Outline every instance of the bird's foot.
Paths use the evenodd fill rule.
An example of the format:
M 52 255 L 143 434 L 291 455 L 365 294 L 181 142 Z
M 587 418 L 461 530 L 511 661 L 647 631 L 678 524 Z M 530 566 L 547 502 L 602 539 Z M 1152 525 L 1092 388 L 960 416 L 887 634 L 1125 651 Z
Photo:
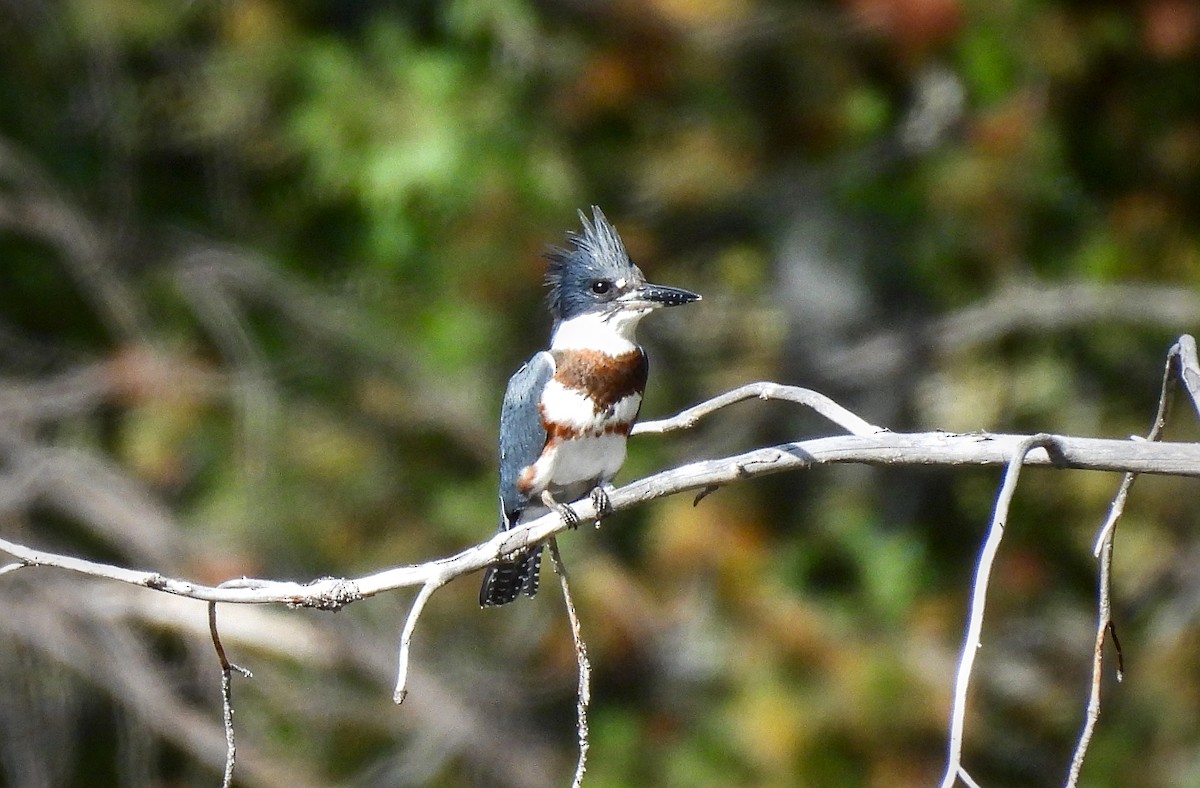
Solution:
M 579 516 L 568 506 L 560 503 L 551 495 L 549 491 L 544 491 L 541 496 L 543 504 L 557 513 L 568 528 L 573 530 L 578 527 L 580 520 Z
M 590 499 L 596 511 L 595 521 L 595 527 L 599 529 L 602 519 L 614 513 L 614 509 L 609 494 L 609 490 L 615 489 L 610 485 L 602 485 L 594 488 L 591 492 Z

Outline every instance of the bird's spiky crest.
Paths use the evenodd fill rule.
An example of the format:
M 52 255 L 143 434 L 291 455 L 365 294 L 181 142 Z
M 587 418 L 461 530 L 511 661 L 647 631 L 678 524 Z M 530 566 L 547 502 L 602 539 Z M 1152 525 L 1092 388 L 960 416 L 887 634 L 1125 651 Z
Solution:
M 552 313 L 559 319 L 570 313 L 572 308 L 568 279 L 570 274 L 581 272 L 588 276 L 608 276 L 614 278 L 630 275 L 635 269 L 629 258 L 623 242 L 614 226 L 609 222 L 600 208 L 593 204 L 591 222 L 582 210 L 578 212 L 583 233 L 568 232 L 567 239 L 572 248 L 551 247 L 544 256 L 549 260 L 544 282 L 549 287 L 548 302 Z
M 583 211 L 577 211 L 584 231 L 582 235 L 571 233 L 572 242 L 578 250 L 586 252 L 596 259 L 627 266 L 629 258 L 623 242 L 614 226 L 609 222 L 600 207 L 592 205 L 593 219 L 590 223 Z

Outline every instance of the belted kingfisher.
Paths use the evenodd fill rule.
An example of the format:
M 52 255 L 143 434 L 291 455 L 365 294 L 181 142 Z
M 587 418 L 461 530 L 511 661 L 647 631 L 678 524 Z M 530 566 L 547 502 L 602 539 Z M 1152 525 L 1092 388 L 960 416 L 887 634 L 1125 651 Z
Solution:
M 595 205 L 591 223 L 581 210 L 582 234 L 568 233 L 571 249 L 551 248 L 547 254 L 548 305 L 554 321 L 549 351 L 538 352 L 510 378 L 502 406 L 499 443 L 499 528 L 502 532 L 547 513 L 549 502 L 569 520 L 570 512 L 564 505 L 591 493 L 599 511 L 608 506 L 605 490 L 626 459 L 626 440 L 640 409 L 648 372 L 647 354 L 635 342 L 635 327 L 644 316 L 658 307 L 683 305 L 700 300 L 701 296 L 687 290 L 647 283 L 641 270 L 630 260 L 619 234 Z M 542 545 L 535 545 L 487 568 L 480 593 L 481 607 L 511 603 L 521 592 L 533 597 L 538 589 Z

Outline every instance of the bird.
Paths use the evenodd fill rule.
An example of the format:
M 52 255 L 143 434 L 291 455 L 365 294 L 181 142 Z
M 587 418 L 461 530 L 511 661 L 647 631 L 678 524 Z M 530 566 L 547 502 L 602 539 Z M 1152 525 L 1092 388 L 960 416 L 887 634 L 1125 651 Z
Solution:
M 654 310 L 701 301 L 701 295 L 681 288 L 651 284 L 630 258 L 620 235 L 598 206 L 592 206 L 592 220 L 579 210 L 582 232 L 567 233 L 568 248 L 549 247 L 545 280 L 553 326 L 548 349 L 537 352 L 509 379 L 501 410 L 499 437 L 499 531 L 503 532 L 555 510 L 573 527 L 579 520 L 566 505 L 590 494 L 599 514 L 610 512 L 607 490 L 625 460 L 627 438 L 640 410 L 649 367 L 646 353 L 636 342 L 635 331 L 640 320 Z M 508 604 L 523 593 L 532 598 L 538 591 L 542 545 L 537 544 L 494 562 L 485 572 L 479 598 L 481 608 Z

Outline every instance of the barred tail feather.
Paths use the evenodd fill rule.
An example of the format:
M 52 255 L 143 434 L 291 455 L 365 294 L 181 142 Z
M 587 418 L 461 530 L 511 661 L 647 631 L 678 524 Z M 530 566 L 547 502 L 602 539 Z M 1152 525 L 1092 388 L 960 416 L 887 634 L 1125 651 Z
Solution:
M 516 554 L 510 559 L 501 561 L 486 569 L 481 588 L 479 600 L 481 607 L 496 606 L 507 604 L 515 600 L 519 594 L 524 593 L 530 597 L 536 596 L 539 586 L 540 565 L 542 550 L 540 545 L 526 552 Z

